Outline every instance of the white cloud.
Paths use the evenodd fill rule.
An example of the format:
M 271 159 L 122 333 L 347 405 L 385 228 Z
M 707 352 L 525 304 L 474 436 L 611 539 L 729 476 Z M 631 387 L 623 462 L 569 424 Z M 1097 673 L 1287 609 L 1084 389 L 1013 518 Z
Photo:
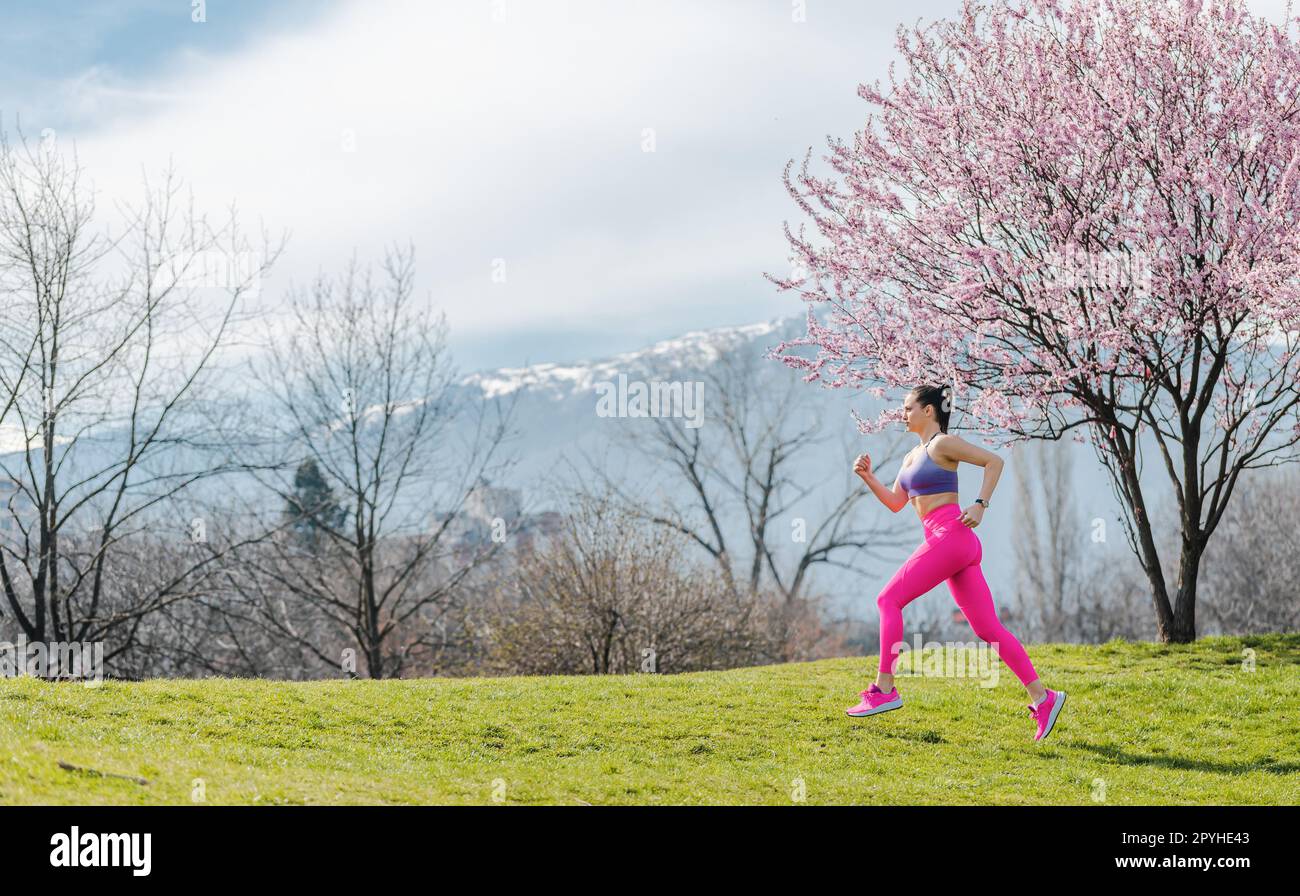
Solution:
M 808 4 L 808 22 L 793 23 L 789 3 L 567 0 L 508 0 L 505 21 L 493 21 L 494 2 L 429 3 L 424 0 L 361 0 L 290 32 L 272 31 L 229 56 L 180 55 L 146 83 L 129 83 L 94 69 L 66 88 L 67 102 L 103 107 L 102 127 L 73 137 L 93 179 L 108 196 L 136 197 L 142 165 L 156 172 L 170 157 L 214 213 L 236 199 L 247 223 L 290 228 L 292 241 L 264 294 L 274 298 L 287 282 L 338 269 L 355 245 L 361 258 L 377 260 L 384 244 L 414 240 L 422 291 L 447 310 L 453 336 L 484 340 L 499 329 L 598 328 L 602 321 L 681 319 L 676 329 L 765 318 L 799 307 L 760 276 L 785 269 L 788 250 L 780 222 L 803 220 L 779 180 L 785 160 L 824 152 L 827 133 L 847 137 L 864 124 L 867 107 L 855 94 L 857 83 L 885 77 L 897 23 L 956 13 L 958 0 L 918 0 L 903 10 L 871 4 Z M 1284 0 L 1260 0 L 1251 6 L 1278 20 Z M 642 129 L 655 128 L 657 153 L 641 152 Z M 491 282 L 495 258 L 505 258 L 508 283 Z M 344 151 L 345 133 L 355 134 L 356 152 Z
M 101 132 L 72 136 L 93 180 L 108 195 L 135 197 L 142 164 L 156 172 L 169 158 L 214 212 L 235 198 L 250 225 L 261 215 L 270 226 L 291 228 L 291 244 L 267 292 L 273 296 L 290 276 L 301 284 L 319 269 L 334 270 L 356 245 L 362 258 L 377 258 L 385 243 L 414 239 L 422 284 L 447 311 L 453 334 L 651 313 L 683 314 L 683 330 L 703 298 L 691 290 L 732 282 L 735 291 L 775 296 L 760 271 L 782 269 L 786 248 L 779 222 L 797 212 L 779 181 L 783 161 L 823 142 L 829 120 L 847 134 L 857 123 L 856 81 L 881 74 L 884 64 L 852 63 L 830 29 L 792 23 L 783 4 L 697 3 L 512 2 L 503 21 L 493 21 L 491 3 L 372 2 L 349 4 L 301 34 L 273 34 L 230 58 L 183 57 L 158 83 L 130 87 L 87 76 L 89 94 L 116 112 Z M 505 258 L 508 282 L 496 285 L 490 278 L 493 258 Z M 642 152 L 643 128 L 655 128 L 657 152 Z M 893 23 L 880 19 L 877 38 L 884 47 Z M 135 89 L 134 106 L 118 102 L 118 91 Z M 766 316 L 776 305 L 755 308 L 754 318 Z

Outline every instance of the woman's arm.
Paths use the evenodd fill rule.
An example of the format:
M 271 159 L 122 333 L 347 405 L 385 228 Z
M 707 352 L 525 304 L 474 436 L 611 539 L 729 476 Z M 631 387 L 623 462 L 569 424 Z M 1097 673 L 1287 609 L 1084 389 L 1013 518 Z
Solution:
M 985 471 L 978 497 L 988 503 L 996 486 L 1004 465 L 1003 460 L 996 454 L 964 440 L 958 436 L 949 434 L 946 438 L 940 439 L 935 445 L 936 452 L 944 459 L 954 463 L 965 462 L 984 467 Z
M 909 504 L 909 499 L 905 491 L 899 488 L 898 480 L 901 476 L 901 468 L 892 488 L 886 488 L 875 475 L 870 466 L 870 459 L 865 455 L 860 455 L 855 465 L 855 471 L 871 489 L 877 498 L 892 512 L 896 513 Z

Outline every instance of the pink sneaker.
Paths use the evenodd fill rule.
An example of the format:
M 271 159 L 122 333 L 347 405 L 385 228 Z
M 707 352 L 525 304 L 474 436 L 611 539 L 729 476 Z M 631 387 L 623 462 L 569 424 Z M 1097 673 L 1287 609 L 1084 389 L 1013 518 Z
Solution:
M 1037 722 L 1037 732 L 1033 740 L 1037 741 L 1043 739 L 1051 732 L 1066 699 L 1066 693 L 1046 689 L 1047 696 L 1036 709 L 1032 704 L 1026 705 Z
M 846 710 L 847 714 L 852 717 L 862 717 L 902 707 L 901 696 L 895 687 L 888 693 L 884 693 L 874 683 L 865 691 L 861 692 L 862 699 L 860 703 Z

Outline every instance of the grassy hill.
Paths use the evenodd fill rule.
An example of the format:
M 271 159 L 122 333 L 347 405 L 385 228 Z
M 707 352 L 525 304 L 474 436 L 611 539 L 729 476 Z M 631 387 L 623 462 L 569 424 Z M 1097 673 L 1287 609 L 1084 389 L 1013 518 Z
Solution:
M 985 688 L 974 677 L 898 677 L 904 708 L 862 720 L 843 713 L 870 680 L 875 658 L 852 658 L 694 674 L 285 683 L 226 679 L 107 682 L 96 688 L 24 678 L 0 679 L 0 803 L 145 804 L 231 803 L 684 804 L 863 804 L 1300 804 L 1300 634 L 1206 639 L 1185 647 L 1116 641 L 1100 646 L 1034 645 L 1030 653 L 1048 685 L 1067 691 L 1070 699 L 1052 736 L 1036 744 L 1023 689 L 1003 665 L 997 687 Z M 1242 668 L 1247 647 L 1254 652 L 1254 671 Z M 95 773 L 143 777 L 145 783 Z

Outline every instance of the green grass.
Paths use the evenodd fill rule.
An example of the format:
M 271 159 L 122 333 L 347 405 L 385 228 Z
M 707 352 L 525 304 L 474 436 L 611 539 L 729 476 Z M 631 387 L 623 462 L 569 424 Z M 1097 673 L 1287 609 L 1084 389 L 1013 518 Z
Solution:
M 852 658 L 694 674 L 289 683 L 231 679 L 107 682 L 96 688 L 24 678 L 0 679 L 0 804 L 190 804 L 199 778 L 206 804 L 494 804 L 792 804 L 801 791 L 806 804 L 1295 804 L 1300 802 L 1300 634 L 1208 639 L 1182 646 L 1117 641 L 1098 646 L 1034 645 L 1030 652 L 1047 685 L 1067 691 L 1070 699 L 1051 738 L 1036 744 L 1024 690 L 1003 665 L 992 689 L 971 677 L 898 677 L 904 708 L 867 719 L 849 719 L 843 711 L 870 680 L 875 658 Z M 148 779 L 148 784 L 61 768 L 59 763 Z M 1254 650 L 1255 671 L 1243 669 L 1244 648 Z

